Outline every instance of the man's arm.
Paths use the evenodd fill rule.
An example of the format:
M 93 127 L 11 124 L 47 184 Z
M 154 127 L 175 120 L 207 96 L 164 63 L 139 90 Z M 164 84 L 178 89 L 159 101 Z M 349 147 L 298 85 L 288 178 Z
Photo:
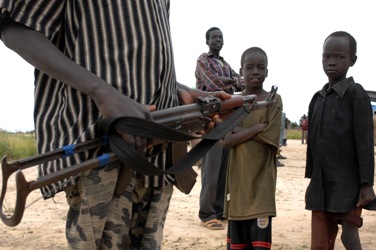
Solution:
M 243 78 L 231 68 L 230 64 L 229 66 L 233 82 L 232 84 L 235 88 L 237 92 L 243 91 L 245 88 L 245 83 L 244 78 Z
M 9 20 L 2 22 L 1 29 L 1 38 L 6 46 L 17 53 L 28 62 L 36 68 L 52 77 L 89 96 L 94 100 L 101 114 L 107 118 L 125 116 L 131 116 L 146 119 L 150 119 L 149 107 L 138 103 L 121 93 L 102 79 L 76 63 L 66 56 L 41 33 Z M 129 135 L 122 135 L 125 140 L 130 143 L 135 145 L 137 149 L 143 149 L 146 144 L 146 139 Z
M 201 81 L 201 85 L 196 87 L 199 89 L 205 89 L 209 91 L 215 91 L 222 90 L 224 86 L 225 88 L 225 83 L 227 80 L 231 80 L 231 79 L 227 77 L 223 77 L 219 76 L 217 72 L 213 69 L 210 66 L 210 62 L 209 62 L 207 57 L 201 55 L 198 60 L 197 62 L 196 69 L 196 77 L 198 76 L 199 77 Z

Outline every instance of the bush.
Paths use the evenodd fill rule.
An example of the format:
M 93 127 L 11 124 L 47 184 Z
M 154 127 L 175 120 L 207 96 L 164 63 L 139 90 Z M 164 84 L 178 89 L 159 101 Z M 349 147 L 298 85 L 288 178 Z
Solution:
M 1 156 L 6 155 L 8 155 L 10 146 L 9 145 L 8 134 L 6 132 L 0 131 L 0 152 Z
M 299 123 L 298 125 L 296 122 L 292 122 L 290 125 L 290 128 L 293 129 L 300 129 Z

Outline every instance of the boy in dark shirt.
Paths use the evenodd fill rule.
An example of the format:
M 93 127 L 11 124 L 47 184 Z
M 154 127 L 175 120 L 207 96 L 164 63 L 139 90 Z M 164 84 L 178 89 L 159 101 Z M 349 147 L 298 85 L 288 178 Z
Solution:
M 361 244 L 358 229 L 362 224 L 361 212 L 364 207 L 375 199 L 373 187 L 374 181 L 374 156 L 372 110 L 369 97 L 361 85 L 354 82 L 352 77 L 346 77 L 349 68 L 353 66 L 357 60 L 356 51 L 356 40 L 348 33 L 340 31 L 329 35 L 324 42 L 322 62 L 324 71 L 329 81 L 322 89 L 314 94 L 309 106 L 308 120 L 310 132 L 308 136 L 307 147 L 307 157 L 305 177 L 311 179 L 306 192 L 306 209 L 312 211 L 311 249 L 333 249 L 338 230 L 338 224 L 342 224 L 342 231 L 341 240 L 346 249 L 361 249 Z

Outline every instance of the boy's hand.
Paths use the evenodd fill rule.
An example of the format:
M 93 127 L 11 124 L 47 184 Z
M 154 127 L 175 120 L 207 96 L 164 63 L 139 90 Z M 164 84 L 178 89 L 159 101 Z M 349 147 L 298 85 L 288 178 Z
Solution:
M 207 133 L 213 129 L 214 129 L 215 126 L 220 124 L 222 123 L 222 119 L 217 114 L 212 117 L 212 121 L 209 123 L 206 131 L 200 131 L 199 135 L 200 134 L 204 134 Z
M 359 194 L 359 199 L 358 197 L 357 207 L 363 207 L 372 202 L 376 197 L 372 186 L 370 186 L 362 185 Z

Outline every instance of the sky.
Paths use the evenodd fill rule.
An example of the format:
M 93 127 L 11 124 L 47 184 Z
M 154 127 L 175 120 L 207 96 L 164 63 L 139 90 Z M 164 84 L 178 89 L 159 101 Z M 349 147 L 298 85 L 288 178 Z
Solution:
M 282 96 L 283 110 L 292 122 L 298 122 L 302 114 L 307 114 L 309 101 L 315 92 L 320 89 L 328 81 L 322 69 L 321 59 L 323 42 L 330 33 L 341 30 L 346 31 L 354 36 L 358 44 L 358 60 L 348 73 L 367 90 L 376 90 L 376 80 L 373 73 L 376 65 L 372 60 L 376 54 L 376 33 L 373 26 L 376 22 L 372 0 L 317 0 L 313 1 L 295 0 L 266 0 L 262 1 L 242 0 L 171 0 L 170 19 L 172 40 L 174 52 L 177 80 L 181 83 L 195 88 L 195 78 L 194 73 L 197 59 L 201 53 L 209 51 L 205 39 L 205 32 L 212 27 L 217 27 L 222 30 L 224 38 L 224 45 L 221 51 L 221 55 L 232 67 L 235 71 L 239 72 L 241 53 L 249 47 L 258 46 L 265 50 L 268 56 L 268 64 L 269 74 L 264 83 L 264 88 L 269 91 L 272 85 L 278 85 L 278 93 Z M 16 54 L 8 49 L 0 41 L 0 72 L 1 76 L 0 91 L 0 129 L 11 131 L 29 131 L 34 129 L 33 118 L 33 68 Z

